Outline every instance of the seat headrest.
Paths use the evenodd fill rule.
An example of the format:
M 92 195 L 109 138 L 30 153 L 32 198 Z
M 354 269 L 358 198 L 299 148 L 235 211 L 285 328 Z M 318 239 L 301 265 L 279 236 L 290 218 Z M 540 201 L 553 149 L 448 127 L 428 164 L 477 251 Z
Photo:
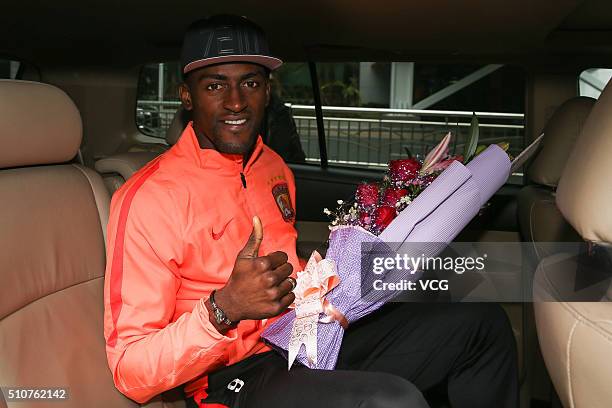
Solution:
M 547 123 L 543 130 L 544 136 L 542 143 L 542 148 L 529 168 L 528 174 L 531 181 L 535 183 L 551 187 L 557 187 L 562 172 L 567 159 L 572 151 L 576 140 L 581 131 L 596 100 L 590 97 L 578 96 L 570 99 L 563 103 L 554 113 Z
M 190 122 L 191 118 L 191 112 L 187 111 L 182 106 L 177 109 L 170 125 L 166 132 L 166 142 L 171 146 L 176 144 L 186 126 Z
M 0 80 L 0 146 L 0 168 L 59 163 L 66 162 L 74 158 L 80 146 L 82 135 L 82 123 L 78 109 L 68 95 L 58 88 L 47 84 L 35 82 L 12 80 Z
M 556 201 L 558 207 L 566 219 L 585 240 L 600 243 L 612 243 L 612 184 L 609 178 L 612 172 L 612 86 L 609 82 L 594 106 L 587 120 L 562 173 L 557 190 Z

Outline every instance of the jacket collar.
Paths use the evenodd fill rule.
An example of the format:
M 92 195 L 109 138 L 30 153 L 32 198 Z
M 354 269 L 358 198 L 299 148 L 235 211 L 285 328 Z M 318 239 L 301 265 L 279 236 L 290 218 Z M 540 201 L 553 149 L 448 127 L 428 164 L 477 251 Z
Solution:
M 246 174 L 262 153 L 264 144 L 261 135 L 257 137 L 253 151 L 247 163 L 243 167 L 243 156 L 236 154 L 229 154 L 221 153 L 213 149 L 204 149 L 200 148 L 193 126 L 193 122 L 189 122 L 174 147 L 176 154 L 190 160 L 203 169 L 218 169 L 216 170 L 226 169 L 235 171 L 237 169 Z

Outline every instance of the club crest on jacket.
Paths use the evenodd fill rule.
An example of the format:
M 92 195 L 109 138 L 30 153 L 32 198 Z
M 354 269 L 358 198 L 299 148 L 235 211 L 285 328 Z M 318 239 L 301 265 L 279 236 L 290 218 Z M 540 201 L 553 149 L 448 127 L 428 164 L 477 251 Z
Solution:
M 295 216 L 295 212 L 292 205 L 287 183 L 283 183 L 275 184 L 272 189 L 272 193 L 275 201 L 284 220 L 287 222 L 293 221 Z

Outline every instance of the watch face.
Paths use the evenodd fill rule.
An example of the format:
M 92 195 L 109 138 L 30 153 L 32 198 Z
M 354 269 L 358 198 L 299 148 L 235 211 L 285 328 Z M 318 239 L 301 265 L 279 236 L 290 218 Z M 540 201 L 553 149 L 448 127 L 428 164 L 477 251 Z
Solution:
M 223 322 L 225 319 L 225 317 L 223 313 L 220 309 L 215 309 L 214 312 L 216 322 L 219 324 L 223 323 Z

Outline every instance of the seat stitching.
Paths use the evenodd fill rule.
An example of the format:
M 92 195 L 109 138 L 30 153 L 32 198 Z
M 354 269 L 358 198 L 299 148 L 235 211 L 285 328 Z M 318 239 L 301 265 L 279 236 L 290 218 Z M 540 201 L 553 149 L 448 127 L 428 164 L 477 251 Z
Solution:
M 542 258 L 542 254 L 538 251 L 538 247 L 536 244 L 535 235 L 533 229 L 535 217 L 533 217 L 533 212 L 535 207 L 536 201 L 532 202 L 530 209 L 529 218 L 529 220 L 530 232 L 532 240 L 532 244 L 537 257 L 540 259 Z M 556 204 L 554 200 L 542 200 L 543 203 Z
M 535 202 L 532 202 L 530 208 L 529 219 L 530 223 L 529 223 L 531 239 L 531 242 L 535 252 L 538 259 L 542 259 L 538 251 L 537 246 L 535 243 L 535 238 L 533 230 L 533 219 L 534 221 L 533 213 L 535 205 Z
M 588 326 L 595 331 L 606 340 L 612 341 L 612 335 L 608 332 L 596 324 L 595 325 L 596 320 L 593 320 L 583 314 L 576 309 L 570 306 L 573 303 L 600 303 L 598 302 L 575 302 L 555 301 L 545 303 L 555 303 L 559 304 L 575 318 L 580 320 L 583 324 Z M 556 290 L 555 286 L 549 278 L 547 274 L 543 272 L 545 278 L 551 289 L 554 293 L 556 299 L 562 299 L 560 295 Z M 542 265 L 549 257 L 547 257 L 542 261 L 538 267 L 538 269 L 542 269 Z
M 567 366 L 566 370 L 568 382 L 568 388 L 570 407 L 573 408 L 575 407 L 574 400 L 572 385 L 571 368 L 571 348 L 573 340 L 575 330 L 578 325 L 583 319 L 579 317 L 574 323 L 570 332 L 566 348 L 566 354 Z
M 62 288 L 46 294 L 41 297 L 32 300 L 26 303 L 10 313 L 2 317 L 0 317 L 0 321 L 4 320 L 9 317 L 25 308 L 30 305 L 38 301 L 62 291 L 67 290 L 79 285 L 86 284 L 93 281 L 97 279 L 104 279 L 104 276 L 98 276 L 86 280 L 74 283 Z

